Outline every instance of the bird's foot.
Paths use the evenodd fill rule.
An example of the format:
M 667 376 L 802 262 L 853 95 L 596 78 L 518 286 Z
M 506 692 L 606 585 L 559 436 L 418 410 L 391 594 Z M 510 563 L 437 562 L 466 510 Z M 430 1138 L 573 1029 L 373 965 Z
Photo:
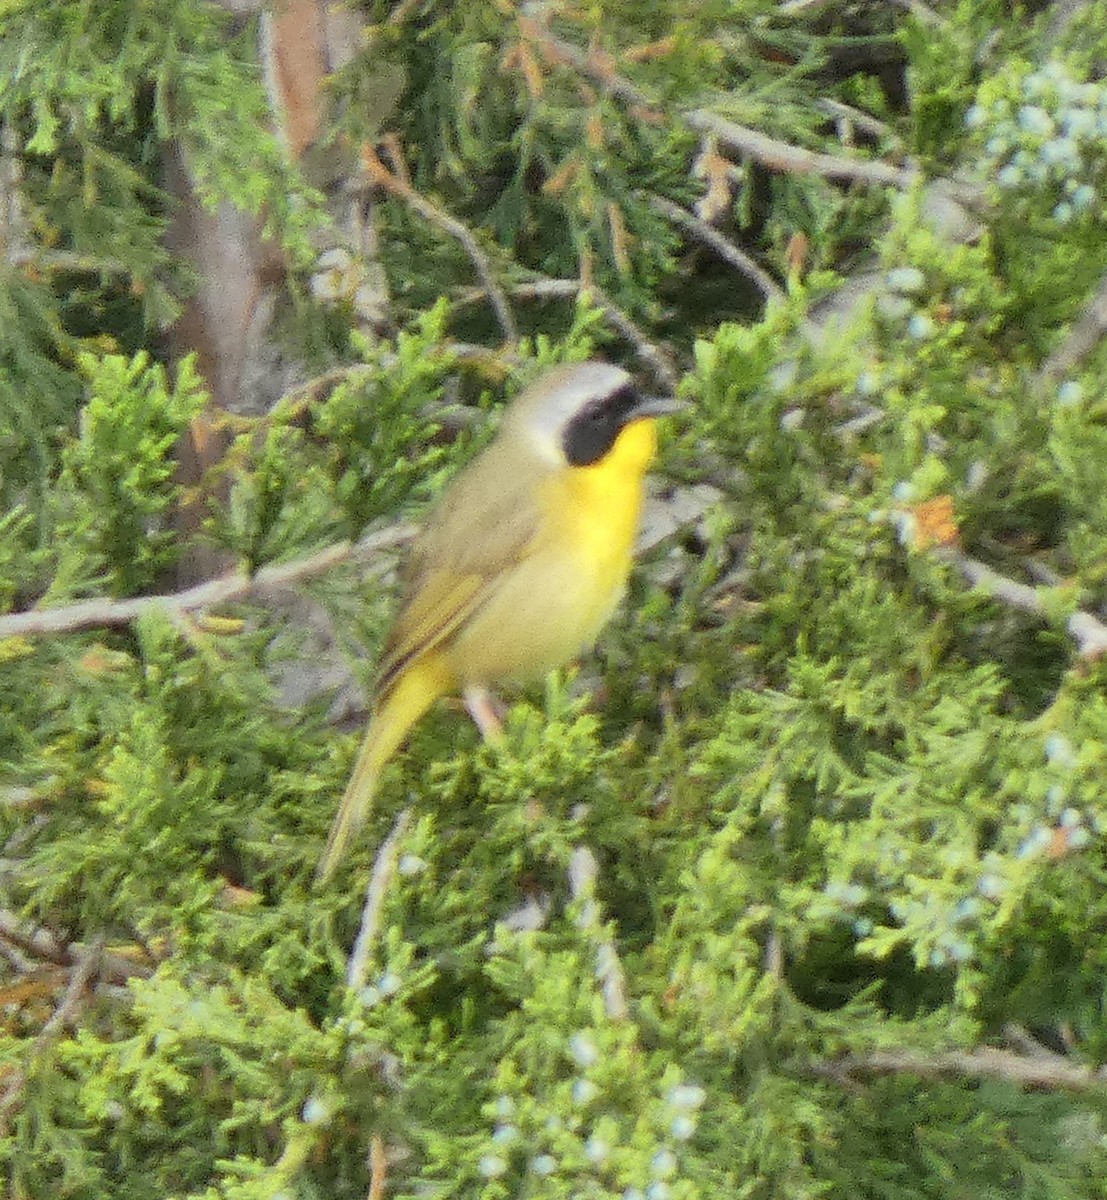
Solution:
M 502 709 L 499 703 L 490 691 L 482 685 L 469 685 L 463 689 L 462 696 L 466 708 L 485 741 L 496 741 L 502 737 L 503 731 Z

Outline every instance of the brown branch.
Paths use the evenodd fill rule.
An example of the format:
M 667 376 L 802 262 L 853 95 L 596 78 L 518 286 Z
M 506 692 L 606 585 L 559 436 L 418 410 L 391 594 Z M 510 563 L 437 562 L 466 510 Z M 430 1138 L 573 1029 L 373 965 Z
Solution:
M 634 349 L 636 354 L 650 369 L 656 381 L 670 391 L 675 391 L 678 381 L 678 375 L 657 345 L 649 340 L 645 334 L 625 312 L 610 301 L 604 292 L 593 283 L 580 286 L 581 295 L 601 311 L 608 322 Z
M 73 961 L 72 952 L 67 948 L 59 945 L 53 937 L 44 930 L 26 930 L 18 924 L 13 914 L 0 912 L 0 939 L 37 959 L 61 966 L 71 966 Z
M 928 25 L 932 28 L 948 28 L 949 22 L 920 0 L 888 0 L 891 4 L 902 9 L 912 15 L 922 24 Z
M 1008 606 L 1031 614 L 1047 622 L 1052 616 L 1051 608 L 1040 589 L 1005 576 L 983 563 L 954 549 L 937 547 L 933 552 L 937 557 L 956 567 L 973 586 L 980 587 L 995 599 Z M 1065 622 L 1065 629 L 1076 641 L 1080 655 L 1090 658 L 1098 658 L 1107 652 L 1107 625 L 1088 612 L 1081 610 L 1069 615 Z
M 388 18 L 388 24 L 394 26 L 398 26 L 407 20 L 419 6 L 422 0 L 401 0 L 401 2 L 393 9 Z
M 288 563 L 263 567 L 252 575 L 237 570 L 182 591 L 121 600 L 97 599 L 51 609 L 35 609 L 0 616 L 0 638 L 21 636 L 28 637 L 126 625 L 150 611 L 161 609 L 174 616 L 220 604 L 260 597 L 269 591 L 285 588 L 303 579 L 322 574 L 344 562 L 370 556 L 408 541 L 414 534 L 414 526 L 403 524 L 390 527 L 356 542 L 343 542 Z
M 28 1050 L 27 1065 L 17 1069 L 12 1073 L 0 1098 L 0 1130 L 7 1132 L 9 1114 L 18 1105 L 28 1078 L 31 1067 L 65 1029 L 75 1023 L 79 1012 L 85 1002 L 87 994 L 100 971 L 103 940 L 101 936 L 79 952 L 72 967 L 69 981 L 55 1010 L 46 1022 Z
M 923 179 L 916 167 L 898 168 L 878 161 L 855 159 L 812 151 L 779 140 L 726 119 L 705 109 L 697 109 L 682 114 L 682 119 L 696 131 L 715 135 L 721 143 L 775 170 L 817 174 L 825 177 L 885 184 L 906 189 Z M 594 49 L 587 53 L 550 34 L 534 21 L 527 30 L 543 48 L 551 61 L 565 63 L 626 104 L 638 107 L 649 107 L 650 101 L 644 92 L 616 71 L 611 56 Z M 858 114 L 858 124 L 864 115 Z
M 365 144 L 361 148 L 362 165 L 369 183 L 400 199 L 427 221 L 437 226 L 460 243 L 471 261 L 487 293 L 505 339 L 513 343 L 518 340 L 518 330 L 509 304 L 488 259 L 471 230 L 461 222 L 432 203 L 398 175 L 387 168 L 371 145 Z
M 1107 1087 L 1107 1068 L 1093 1069 L 1069 1062 L 1060 1056 L 1032 1057 L 1006 1050 L 986 1047 L 976 1050 L 925 1054 L 908 1050 L 877 1051 L 846 1056 L 838 1060 L 812 1063 L 810 1069 L 814 1074 L 847 1084 L 857 1075 L 903 1074 L 928 1079 L 936 1079 L 951 1076 L 997 1079 L 1019 1086 L 1061 1091 L 1087 1091 Z
M 900 146 L 900 140 L 890 126 L 862 110 L 828 97 L 823 97 L 816 102 L 816 107 L 838 123 L 845 123 L 855 127 L 871 137 L 889 141 L 895 146 Z M 839 129 L 839 137 L 843 136 Z
M 72 967 L 79 963 L 90 947 L 79 944 L 63 945 L 46 929 L 25 928 L 9 911 L 0 911 L 0 941 L 36 960 L 62 967 Z M 101 950 L 100 955 L 100 977 L 108 982 L 123 983 L 135 976 L 148 977 L 153 969 L 122 954 Z
M 370 1185 L 366 1200 L 384 1200 L 386 1185 L 388 1160 L 383 1141 L 378 1133 L 373 1133 L 370 1143 Z

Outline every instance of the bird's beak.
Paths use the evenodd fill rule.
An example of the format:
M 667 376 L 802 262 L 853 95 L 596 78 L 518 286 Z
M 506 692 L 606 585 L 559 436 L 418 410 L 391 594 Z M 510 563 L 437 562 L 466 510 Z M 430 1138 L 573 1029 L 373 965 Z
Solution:
M 657 417 L 669 415 L 683 411 L 689 408 L 687 404 L 672 397 L 642 395 L 629 416 L 632 420 L 650 417 Z

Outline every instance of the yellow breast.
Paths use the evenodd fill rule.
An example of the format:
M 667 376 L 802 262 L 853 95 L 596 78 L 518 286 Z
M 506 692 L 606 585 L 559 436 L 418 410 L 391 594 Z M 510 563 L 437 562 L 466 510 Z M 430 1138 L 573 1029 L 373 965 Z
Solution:
M 640 521 L 644 489 L 644 475 L 656 451 L 656 426 L 651 418 L 627 425 L 606 457 L 594 466 L 564 469 L 544 482 L 541 499 L 547 519 L 556 539 L 572 547 L 581 570 L 593 578 L 598 592 L 624 587 Z
M 656 449 L 655 421 L 645 418 L 624 428 L 608 456 L 594 466 L 560 469 L 539 483 L 538 499 L 542 514 L 542 529 L 523 562 L 516 565 L 493 599 L 461 630 L 449 649 L 451 663 L 461 684 L 537 677 L 573 659 L 593 642 L 621 598 L 629 572 L 642 507 L 645 473 Z

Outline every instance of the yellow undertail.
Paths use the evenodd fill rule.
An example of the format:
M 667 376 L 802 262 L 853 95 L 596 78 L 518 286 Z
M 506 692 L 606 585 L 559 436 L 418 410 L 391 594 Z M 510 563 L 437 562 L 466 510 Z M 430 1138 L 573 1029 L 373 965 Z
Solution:
M 327 882 L 368 815 L 381 771 L 403 742 L 412 727 L 435 701 L 451 689 L 439 655 L 430 655 L 424 660 L 413 663 L 403 671 L 372 717 L 359 750 L 355 766 L 329 834 L 327 845 L 316 875 L 319 884 Z

